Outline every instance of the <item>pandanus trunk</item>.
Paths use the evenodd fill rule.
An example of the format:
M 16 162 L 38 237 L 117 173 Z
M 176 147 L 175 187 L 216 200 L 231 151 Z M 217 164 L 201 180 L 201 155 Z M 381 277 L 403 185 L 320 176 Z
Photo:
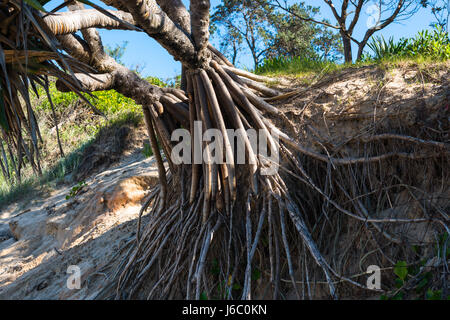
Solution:
M 230 256 L 233 252 L 236 257 L 242 252 L 247 252 L 245 280 L 241 298 L 251 298 L 251 266 L 255 250 L 258 245 L 268 202 L 277 201 L 280 218 L 272 217 L 284 231 L 286 222 L 283 218 L 287 207 L 294 224 L 329 281 L 331 295 L 336 295 L 330 272 L 313 241 L 294 202 L 289 199 L 287 188 L 279 175 L 262 176 L 260 172 L 270 165 L 249 140 L 245 130 L 254 128 L 262 132 L 262 139 L 266 141 L 271 154 L 275 154 L 283 147 L 268 126 L 270 122 L 262 113 L 271 112 L 277 115 L 278 111 L 254 92 L 269 93 L 273 97 L 280 93 L 257 82 L 271 80 L 235 70 L 228 60 L 208 43 L 209 33 L 209 1 L 191 0 L 190 25 L 184 7 L 178 5 L 176 11 L 168 8 L 169 2 L 159 1 L 162 11 L 153 0 L 113 3 L 118 8 L 126 8 L 140 27 L 169 51 L 186 69 L 187 100 L 166 93 L 148 105 L 150 112 L 145 110 L 146 121 L 153 146 L 156 136 L 160 139 L 163 150 L 169 163 L 170 173 L 163 170 L 162 157 L 156 157 L 162 183 L 159 193 L 152 194 L 156 216 L 166 216 L 171 219 L 178 215 L 180 219 L 163 227 L 165 237 L 162 243 L 153 242 L 161 230 L 155 229 L 158 223 L 148 225 L 139 237 L 139 243 L 133 256 L 123 270 L 118 282 L 119 287 L 131 298 L 141 289 L 142 280 L 153 268 L 168 240 L 177 242 L 182 249 L 187 239 L 196 239 L 193 247 L 164 257 L 164 263 L 171 266 L 165 276 L 167 289 L 181 269 L 188 267 L 185 263 L 190 261 L 189 274 L 185 275 L 187 297 L 199 298 L 213 232 L 224 232 L 224 224 L 233 230 L 233 213 L 240 222 L 243 214 L 253 212 L 260 216 L 256 238 L 247 232 L 248 245 L 243 248 L 234 243 L 237 230 L 229 234 L 229 245 L 222 249 Z M 173 147 L 168 132 L 181 126 L 189 128 L 192 136 L 193 146 L 196 140 L 203 145 L 206 157 L 204 163 L 188 165 L 188 177 L 181 175 L 181 167 L 172 165 L 170 152 Z M 217 129 L 223 137 L 223 161 L 219 163 L 209 163 L 209 144 L 199 141 L 200 137 L 195 136 L 194 122 L 200 122 L 204 130 Z M 233 148 L 228 138 L 229 129 L 241 131 L 239 138 L 244 148 L 246 164 L 242 165 L 236 163 L 238 148 Z M 289 273 L 294 281 L 294 271 L 287 239 L 283 237 L 284 246 L 289 262 Z M 228 261 L 229 291 L 233 284 L 232 268 L 238 268 L 238 264 Z M 147 296 L 152 297 L 160 294 L 158 281 Z M 181 197 L 171 206 L 170 198 L 181 191 Z M 251 230 L 251 221 L 247 218 L 243 228 Z M 187 184 L 189 191 L 183 189 Z M 168 113 L 174 117 L 167 118 Z M 143 248 L 154 248 L 149 251 Z M 195 282 L 195 288 L 190 287 Z

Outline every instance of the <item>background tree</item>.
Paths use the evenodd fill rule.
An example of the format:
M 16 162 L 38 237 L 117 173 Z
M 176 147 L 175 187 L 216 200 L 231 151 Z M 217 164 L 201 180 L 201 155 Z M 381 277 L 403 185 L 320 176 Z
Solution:
M 304 21 L 313 22 L 337 30 L 341 37 L 343 45 L 344 55 L 345 62 L 350 63 L 353 61 L 352 48 L 352 42 L 358 46 L 357 61 L 361 58 L 365 47 L 373 34 L 383 29 L 392 23 L 400 21 L 408 18 L 415 14 L 419 7 L 417 0 L 398 0 L 380 1 L 375 3 L 370 0 L 359 0 L 355 1 L 347 0 L 323 0 L 325 4 L 329 6 L 337 23 L 333 24 L 326 21 L 322 21 L 300 14 L 294 10 L 288 5 L 287 1 L 271 0 L 269 2 L 271 6 L 285 11 Z M 357 40 L 353 35 L 356 26 L 363 10 L 369 13 L 370 17 L 369 26 L 361 40 Z
M 421 3 L 424 8 L 430 7 L 431 11 L 437 21 L 432 24 L 434 26 L 441 26 L 445 31 L 449 31 L 450 4 L 450 0 L 421 0 Z
M 314 17 L 319 11 L 319 7 L 305 6 L 303 2 L 290 6 L 289 10 L 295 14 L 291 14 L 281 11 L 275 12 L 270 16 L 271 24 L 274 28 L 273 37 L 268 52 L 267 57 L 276 57 L 280 56 L 289 57 L 302 57 L 315 60 L 319 59 L 328 60 L 334 60 L 339 59 L 342 51 L 340 38 L 338 34 L 310 21 L 296 18 L 299 15 L 305 17 Z
M 116 61 L 120 64 L 124 65 L 124 63 L 122 59 L 124 55 L 128 45 L 128 41 L 124 41 L 120 44 L 116 44 L 113 46 L 106 45 L 104 49 L 106 54 L 107 54 Z M 145 64 L 136 64 L 134 65 L 130 65 L 129 68 L 139 74 L 142 72 L 145 67 Z
M 342 61 L 343 55 L 343 45 L 339 34 L 333 31 L 326 28 L 320 28 L 320 36 L 314 38 L 313 45 L 315 46 L 316 50 L 319 54 L 321 60 L 338 62 Z
M 236 65 L 239 55 L 244 48 L 243 45 L 243 37 L 233 25 L 234 24 L 228 23 L 223 24 L 221 23 L 212 23 L 210 27 L 211 36 L 216 39 L 219 39 L 219 43 L 220 49 L 229 59 L 233 65 Z M 220 24 L 224 27 L 220 28 L 219 29 L 218 24 Z M 218 17 L 214 17 L 215 20 Z
M 289 57 L 301 56 L 310 59 L 337 59 L 340 54 L 340 40 L 338 35 L 319 25 L 298 18 L 294 15 L 273 8 L 265 1 L 247 1 L 225 0 L 214 9 L 211 22 L 215 37 L 220 39 L 221 49 L 229 56 L 234 64 L 239 53 L 247 49 L 253 58 L 254 67 L 256 68 L 264 58 L 271 58 L 280 56 Z M 293 13 L 306 17 L 314 16 L 320 10 L 316 7 L 306 6 L 302 2 L 288 7 Z
M 115 59 L 118 63 L 123 64 L 123 63 L 122 59 L 125 52 L 126 48 L 128 44 L 128 41 L 123 41 L 122 44 L 115 44 L 115 46 L 111 46 L 107 45 L 105 47 L 105 51 L 111 58 Z
M 211 24 L 214 25 L 218 36 L 221 37 L 221 48 L 227 51 L 232 60 L 236 61 L 237 54 L 242 48 L 243 42 L 249 51 L 253 60 L 254 67 L 257 67 L 269 50 L 270 42 L 273 37 L 274 30 L 271 26 L 273 11 L 270 7 L 251 0 L 223 0 L 222 3 L 214 8 L 214 12 L 211 17 Z

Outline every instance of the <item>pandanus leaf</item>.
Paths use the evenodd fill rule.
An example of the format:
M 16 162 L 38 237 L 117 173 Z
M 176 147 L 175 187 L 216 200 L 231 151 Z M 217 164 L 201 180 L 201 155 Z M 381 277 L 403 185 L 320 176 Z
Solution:
M 9 131 L 9 127 L 6 115 L 6 108 L 4 99 L 3 95 L 4 93 L 3 88 L 0 83 L 0 124 L 5 131 L 7 132 Z

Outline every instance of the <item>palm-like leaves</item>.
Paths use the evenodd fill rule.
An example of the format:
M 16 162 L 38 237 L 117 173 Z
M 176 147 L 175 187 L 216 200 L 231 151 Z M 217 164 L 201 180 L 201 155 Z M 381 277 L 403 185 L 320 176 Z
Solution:
M 0 142 L 2 154 L 0 161 L 0 166 L 5 177 L 11 181 L 13 175 L 9 172 L 8 157 L 16 176 L 20 181 L 20 171 L 25 161 L 29 162 L 36 173 L 41 173 L 39 162 L 38 143 L 40 139 L 40 134 L 29 96 L 30 88 L 37 94 L 36 85 L 47 87 L 49 77 L 57 77 L 63 80 L 68 86 L 81 95 L 81 87 L 74 75 L 74 72 L 87 73 L 89 67 L 64 54 L 59 47 L 59 43 L 54 36 L 48 29 L 42 18 L 42 6 L 48 1 L 27 0 L 23 2 L 19 0 L 9 0 L 0 3 L 0 124 L 1 128 Z
M 403 38 L 396 43 L 392 37 L 386 41 L 384 37 L 376 37 L 368 45 L 373 52 L 373 59 L 380 60 L 385 58 L 406 57 L 414 57 L 421 56 L 436 59 L 450 59 L 450 42 L 448 33 L 442 27 L 438 26 L 431 31 L 425 30 L 417 33 L 416 37 L 407 39 Z

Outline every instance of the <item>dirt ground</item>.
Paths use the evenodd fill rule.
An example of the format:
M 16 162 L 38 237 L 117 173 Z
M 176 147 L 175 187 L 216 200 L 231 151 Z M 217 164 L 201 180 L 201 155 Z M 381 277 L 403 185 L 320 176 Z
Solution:
M 89 178 L 77 195 L 67 200 L 72 186 L 68 185 L 55 191 L 47 199 L 29 201 L 26 205 L 12 205 L 1 212 L 0 217 L 0 293 L 0 299 L 88 299 L 93 297 L 104 282 L 106 275 L 96 272 L 121 251 L 125 243 L 135 239 L 136 222 L 143 198 L 151 186 L 157 183 L 157 173 L 153 158 L 145 158 L 137 152 L 121 160 L 117 165 Z M 69 277 L 68 268 L 74 265 L 79 266 L 81 273 L 81 290 L 67 288 L 67 281 Z

